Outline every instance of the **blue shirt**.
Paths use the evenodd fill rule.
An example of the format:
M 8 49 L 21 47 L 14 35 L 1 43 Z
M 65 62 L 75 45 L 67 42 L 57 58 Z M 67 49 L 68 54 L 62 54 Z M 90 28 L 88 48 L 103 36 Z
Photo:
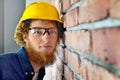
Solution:
M 12 53 L 0 54 L 0 80 L 32 80 L 32 79 L 34 75 L 34 71 L 32 66 L 29 61 L 25 51 L 23 47 L 19 49 L 16 53 Z M 38 77 L 40 78 L 37 80 L 42 80 L 45 74 L 45 68 L 42 68 L 38 71 L 40 72 Z

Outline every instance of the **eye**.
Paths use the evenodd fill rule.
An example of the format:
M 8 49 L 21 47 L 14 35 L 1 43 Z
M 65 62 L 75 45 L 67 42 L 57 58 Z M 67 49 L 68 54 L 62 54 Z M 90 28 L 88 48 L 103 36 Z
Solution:
M 41 35 L 43 34 L 43 31 L 39 30 L 35 30 L 34 33 L 34 34 Z
M 58 32 L 54 31 L 49 31 L 50 34 L 56 34 Z
M 32 29 L 31 32 L 32 34 L 37 35 L 38 35 L 38 36 L 43 34 L 44 31 L 40 29 L 39 30 L 37 29 Z
M 52 35 L 57 34 L 57 29 L 53 29 L 49 30 L 49 33 Z

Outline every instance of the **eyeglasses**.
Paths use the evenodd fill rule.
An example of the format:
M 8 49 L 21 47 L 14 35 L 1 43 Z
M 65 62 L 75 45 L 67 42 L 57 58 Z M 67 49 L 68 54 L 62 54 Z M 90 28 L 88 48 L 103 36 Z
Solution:
M 40 37 L 45 35 L 45 33 L 48 33 L 49 36 L 52 37 L 58 36 L 58 29 L 56 28 L 43 28 L 37 27 L 33 27 L 28 29 L 32 32 L 30 33 L 33 33 L 36 37 Z

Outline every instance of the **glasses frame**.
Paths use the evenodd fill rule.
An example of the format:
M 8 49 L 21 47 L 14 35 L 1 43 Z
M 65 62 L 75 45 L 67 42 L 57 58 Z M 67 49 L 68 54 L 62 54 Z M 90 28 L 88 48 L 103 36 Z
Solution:
M 34 32 L 31 32 L 35 34 L 36 33 L 37 36 L 44 36 L 46 32 L 47 33 L 48 33 L 49 36 L 54 37 L 56 36 L 54 35 L 58 36 L 58 28 L 57 27 L 49 28 L 37 27 L 30 27 L 29 30 Z M 40 32 L 39 30 L 43 30 L 45 31 L 41 33 L 37 33 L 37 31 L 35 32 L 35 30 L 37 30 Z M 51 30 L 56 30 L 56 34 L 54 31 L 52 32 L 49 31 Z

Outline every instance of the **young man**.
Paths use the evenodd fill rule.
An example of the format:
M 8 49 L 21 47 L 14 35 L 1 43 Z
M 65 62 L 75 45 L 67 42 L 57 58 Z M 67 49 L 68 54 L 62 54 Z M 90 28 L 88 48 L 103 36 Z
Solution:
M 62 22 L 59 17 L 59 15 L 55 7 L 49 3 L 47 2 L 35 2 L 31 4 L 25 9 L 25 10 L 17 26 L 14 37 L 17 44 L 18 44 L 22 47 L 15 53 L 0 54 L 0 80 L 43 80 L 43 78 L 45 74 L 45 68 L 43 68 L 47 65 L 53 64 L 55 60 L 55 54 L 56 48 L 59 42 L 59 39 L 62 38 L 62 26 L 59 24 L 62 24 Z

